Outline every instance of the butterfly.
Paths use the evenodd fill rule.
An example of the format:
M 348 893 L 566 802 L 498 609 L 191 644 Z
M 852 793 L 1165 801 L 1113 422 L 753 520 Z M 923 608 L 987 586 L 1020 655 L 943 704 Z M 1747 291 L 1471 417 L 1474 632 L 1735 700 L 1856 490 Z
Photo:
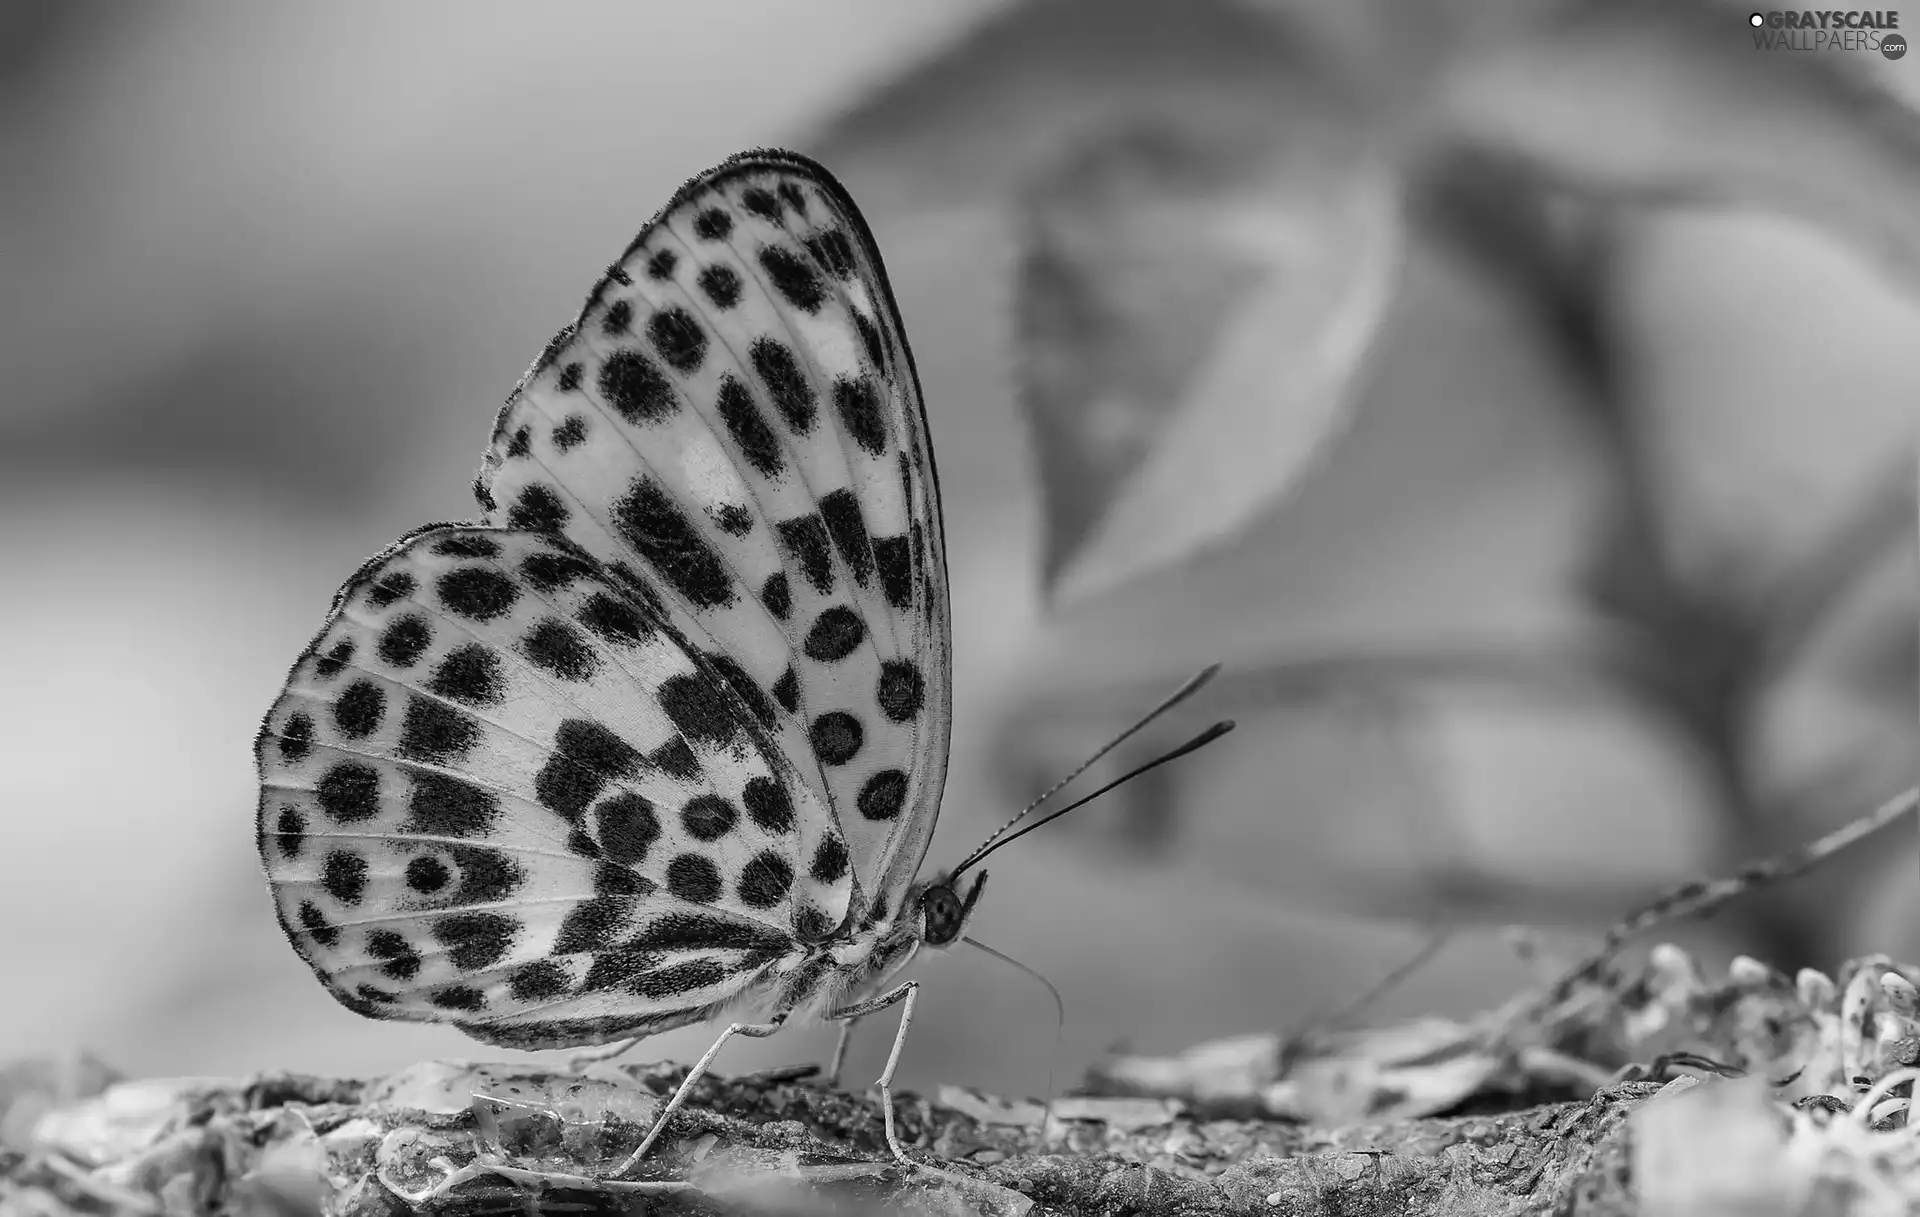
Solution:
M 949 596 L 937 473 L 914 362 L 875 241 L 850 196 L 823 167 L 790 151 L 744 152 L 685 183 L 599 281 L 575 321 L 549 343 L 500 410 L 476 485 L 480 519 L 413 530 L 355 571 L 289 676 L 258 737 L 258 842 L 282 929 L 337 1001 L 370 1018 L 448 1023 L 483 1043 L 525 1049 L 607 1045 L 745 1010 L 693 1070 L 626 1165 L 638 1161 L 726 1040 L 807 1019 L 853 1020 L 903 1000 L 901 1028 L 881 1087 L 888 1145 L 901 1160 L 889 1087 L 912 1011 L 916 982 L 891 983 L 919 950 L 960 941 L 981 895 L 986 873 L 919 875 L 939 811 L 952 725 Z

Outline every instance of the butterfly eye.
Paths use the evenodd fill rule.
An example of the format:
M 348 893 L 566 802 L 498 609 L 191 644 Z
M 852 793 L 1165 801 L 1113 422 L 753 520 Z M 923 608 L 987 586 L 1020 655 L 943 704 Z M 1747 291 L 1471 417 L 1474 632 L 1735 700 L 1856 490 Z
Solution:
M 961 931 L 964 914 L 962 903 L 950 887 L 942 885 L 931 888 L 922 896 L 920 904 L 923 921 L 923 939 L 929 946 L 947 946 L 956 939 Z

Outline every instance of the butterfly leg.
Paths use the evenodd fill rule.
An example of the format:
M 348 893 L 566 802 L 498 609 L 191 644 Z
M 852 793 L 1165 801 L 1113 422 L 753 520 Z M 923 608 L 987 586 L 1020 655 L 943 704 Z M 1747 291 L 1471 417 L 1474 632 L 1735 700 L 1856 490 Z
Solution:
M 835 1048 L 829 1064 L 825 1079 L 825 1087 L 830 1090 L 837 1089 L 853 1029 L 860 1020 L 857 1015 L 847 1019 L 841 1024 Z
M 908 981 L 866 1002 L 833 1012 L 827 1016 L 831 1019 L 852 1021 L 886 1008 L 904 999 L 905 1003 L 896 1037 L 885 1067 L 876 1083 L 881 1093 L 886 1141 L 896 1159 L 908 1165 L 913 1165 L 897 1139 L 891 1086 L 911 1024 L 918 986 L 918 981 Z
M 613 1173 L 611 1178 L 621 1178 L 641 1160 L 664 1129 L 672 1115 L 683 1105 L 695 1084 L 706 1072 L 726 1042 L 736 1034 L 758 1039 L 770 1036 L 781 1028 L 785 1020 L 784 1012 L 777 1012 L 773 1019 L 763 1024 L 734 1023 L 729 1025 L 689 1072 L 656 1119 L 652 1127 L 626 1160 Z

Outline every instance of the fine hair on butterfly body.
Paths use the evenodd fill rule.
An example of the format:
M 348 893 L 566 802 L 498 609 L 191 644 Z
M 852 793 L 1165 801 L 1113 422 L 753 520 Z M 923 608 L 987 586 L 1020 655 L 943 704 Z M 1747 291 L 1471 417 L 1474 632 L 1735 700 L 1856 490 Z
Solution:
M 525 1049 L 609 1045 L 743 1011 L 696 1066 L 621 1171 L 640 1159 L 728 1037 L 768 1035 L 789 1021 L 852 1020 L 904 1000 L 900 1030 L 881 1085 L 889 1147 L 901 1157 L 888 1089 L 911 1018 L 915 981 L 887 987 L 920 949 L 961 939 L 986 877 L 955 885 L 1003 836 L 940 876 L 918 875 L 939 813 L 952 722 L 949 596 L 937 473 L 912 354 L 874 239 L 847 192 L 818 164 L 790 152 L 744 152 L 684 184 L 605 274 L 574 321 L 550 342 L 502 407 L 475 486 L 481 518 L 409 531 L 350 577 L 265 718 L 255 749 L 262 783 L 256 835 L 280 922 L 291 943 L 338 1002 L 370 1018 L 447 1023 L 485 1043 Z

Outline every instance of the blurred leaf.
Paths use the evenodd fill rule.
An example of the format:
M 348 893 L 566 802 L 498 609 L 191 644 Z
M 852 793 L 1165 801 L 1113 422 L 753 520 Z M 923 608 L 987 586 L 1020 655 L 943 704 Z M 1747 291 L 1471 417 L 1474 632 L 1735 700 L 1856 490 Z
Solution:
M 1361 143 L 1295 125 L 1281 144 L 1204 136 L 1163 123 L 1135 123 L 1111 129 L 1039 180 L 1024 201 L 1024 253 L 1017 286 L 1025 413 L 1035 431 L 1046 520 L 1045 579 L 1060 600 L 1084 599 L 1229 539 L 1288 488 L 1340 421 L 1363 356 L 1393 293 L 1400 243 L 1397 182 Z
M 1301 14 L 1257 12 L 1232 0 L 1026 0 L 1001 6 L 971 31 L 922 62 L 909 65 L 827 126 L 804 146 L 851 183 L 869 213 L 917 213 L 1005 203 L 1036 174 L 1098 133 L 1139 118 L 1179 112 L 1222 134 L 1241 130 L 1251 139 L 1327 112 L 1349 108 L 1354 99 L 1326 70 L 1331 66 Z
M 1913 112 L 1870 82 L 1878 54 L 1759 49 L 1745 10 L 1709 0 L 1613 0 L 1550 6 L 1544 12 L 1511 10 L 1498 26 L 1480 22 L 1475 39 L 1462 40 L 1441 86 L 1438 110 L 1459 138 L 1523 157 L 1553 176 L 1602 192 L 1662 200 L 1752 201 L 1778 207 L 1867 239 L 1881 253 L 1920 268 L 1920 123 Z

